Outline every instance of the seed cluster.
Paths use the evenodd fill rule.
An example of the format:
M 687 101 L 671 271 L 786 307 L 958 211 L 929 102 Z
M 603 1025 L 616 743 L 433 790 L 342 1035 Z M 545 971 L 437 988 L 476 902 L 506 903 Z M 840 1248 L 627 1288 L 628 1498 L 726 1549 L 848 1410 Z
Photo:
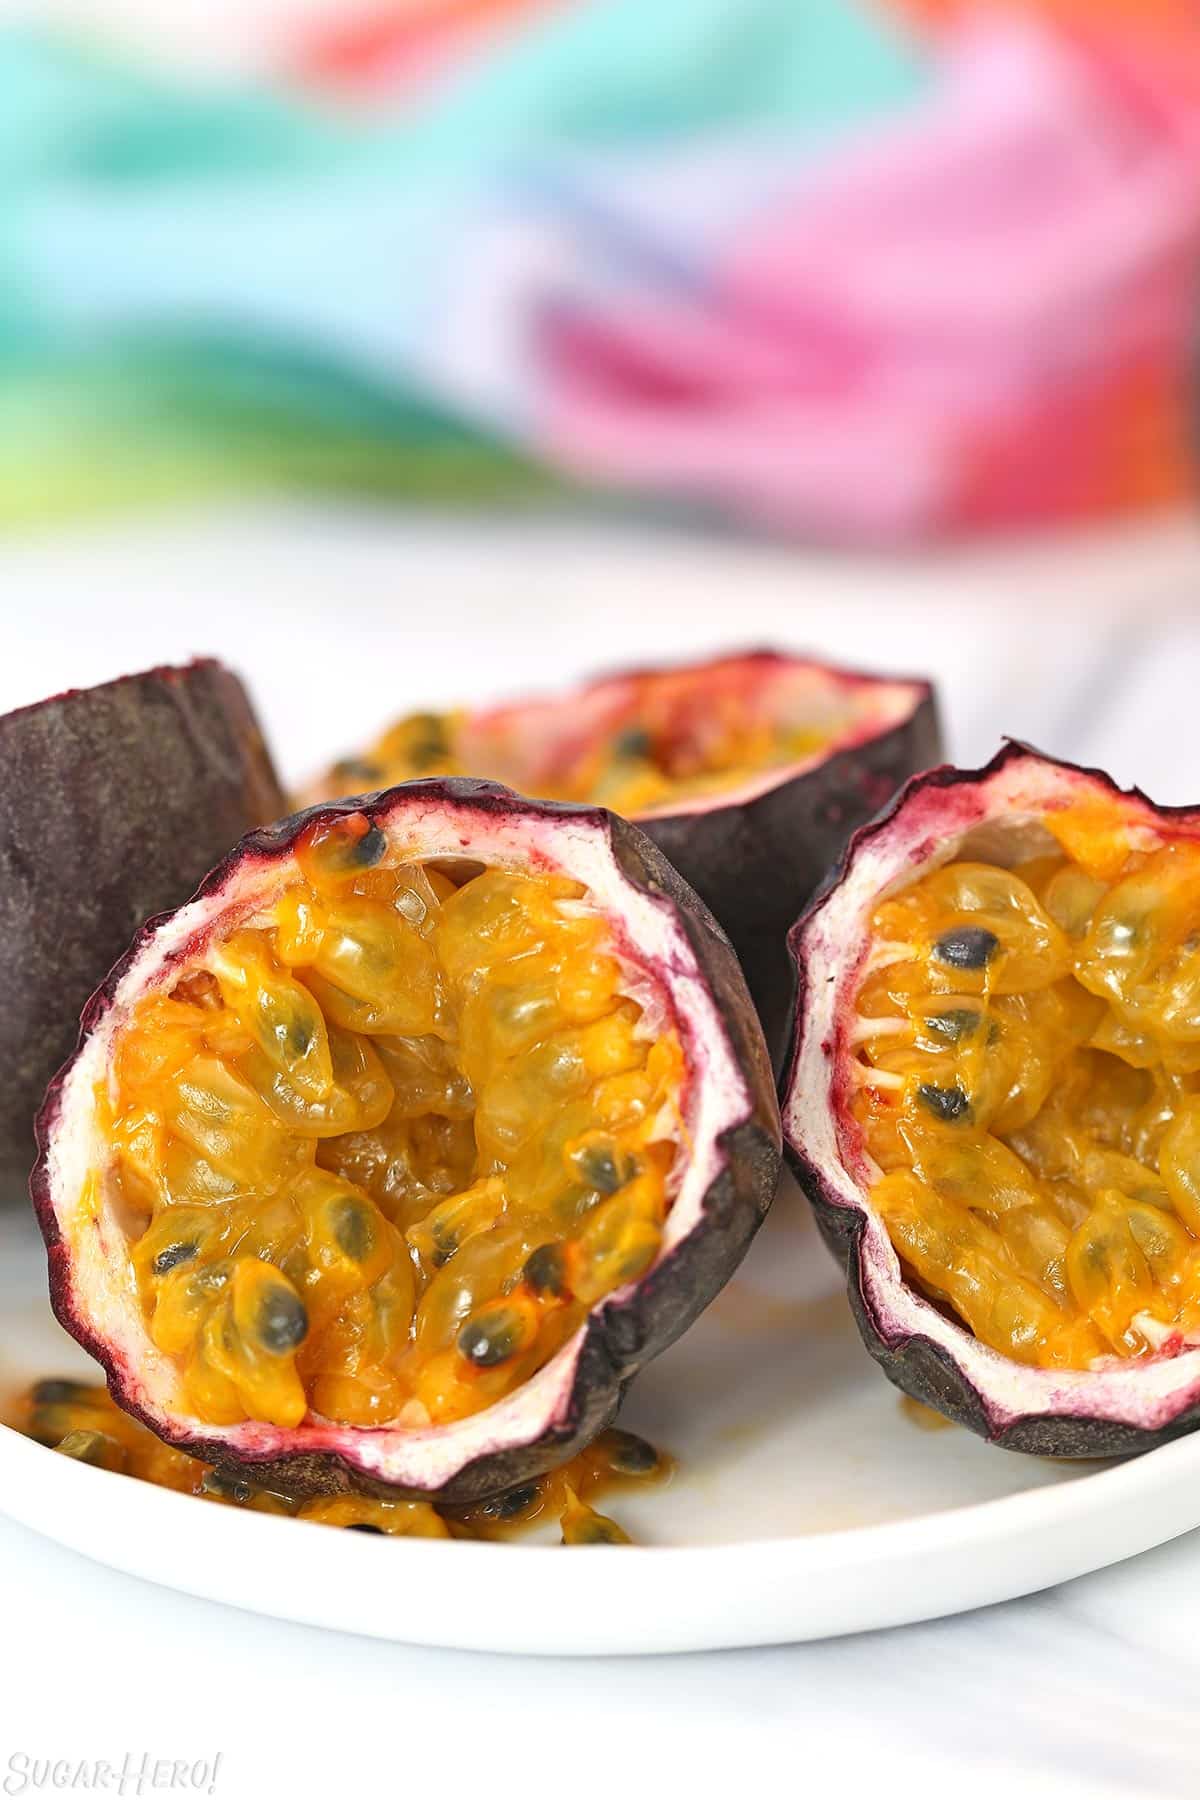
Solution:
M 347 1424 L 426 1425 L 462 1417 L 490 1404 L 542 1366 L 601 1297 L 644 1273 L 660 1249 L 679 1132 L 684 1061 L 673 1030 L 649 1031 L 601 918 L 577 882 L 491 867 L 457 881 L 437 867 L 391 859 L 383 832 L 357 814 L 310 827 L 296 849 L 297 877 L 266 914 L 209 943 L 166 990 L 145 995 L 115 1037 L 106 1119 L 111 1160 L 100 1176 L 129 1228 L 132 1264 L 152 1341 L 179 1365 L 185 1401 L 197 1418 L 224 1425 L 251 1418 L 293 1428 L 310 1412 Z
M 1186 838 L 1135 847 L 1115 816 L 1089 807 L 1050 814 L 1044 822 L 1062 850 L 1008 868 L 978 861 L 952 861 L 878 907 L 853 1025 L 855 1091 L 850 1105 L 879 1174 L 871 1197 L 912 1280 L 992 1347 L 1025 1363 L 1086 1369 L 1105 1357 L 1142 1357 L 1200 1335 L 1200 844 Z
M 371 748 L 335 764 L 310 798 L 331 798 L 388 786 L 422 776 L 471 774 L 491 777 L 545 798 L 602 804 L 627 815 L 739 785 L 765 769 L 797 761 L 825 747 L 846 726 L 846 717 L 814 719 L 810 702 L 802 713 L 771 719 L 758 682 L 735 663 L 724 669 L 651 673 L 628 680 L 618 701 L 593 727 L 573 728 L 569 742 L 535 747 L 522 743 L 506 719 L 462 712 L 413 714 L 396 721 Z
M 161 1442 L 151 1431 L 116 1408 L 104 1387 L 51 1377 L 35 1384 L 8 1410 L 7 1423 L 64 1456 L 210 1501 L 299 1518 L 371 1535 L 498 1539 L 534 1523 L 557 1516 L 565 1544 L 616 1544 L 630 1541 L 621 1527 L 587 1503 L 608 1488 L 660 1482 L 670 1476 L 673 1462 L 644 1439 L 619 1428 L 609 1428 L 562 1468 L 473 1507 L 436 1507 L 430 1502 L 375 1498 L 354 1494 L 297 1502 L 283 1494 L 217 1473 L 215 1469 Z

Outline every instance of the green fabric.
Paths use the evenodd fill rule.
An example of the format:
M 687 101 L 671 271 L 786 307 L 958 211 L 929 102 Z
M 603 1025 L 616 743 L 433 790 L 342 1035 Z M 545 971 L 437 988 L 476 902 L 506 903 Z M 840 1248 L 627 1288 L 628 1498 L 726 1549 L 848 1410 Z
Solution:
M 538 11 L 398 117 L 347 114 L 298 95 L 187 82 L 25 29 L 0 30 L 0 521 L 197 492 L 297 484 L 467 502 L 548 491 L 554 483 L 533 461 L 421 395 L 422 349 L 490 206 L 514 204 L 504 185 L 516 168 L 552 179 L 557 158 L 766 130 L 818 149 L 840 130 L 915 99 L 928 81 L 926 60 L 891 20 L 846 0 L 589 0 Z

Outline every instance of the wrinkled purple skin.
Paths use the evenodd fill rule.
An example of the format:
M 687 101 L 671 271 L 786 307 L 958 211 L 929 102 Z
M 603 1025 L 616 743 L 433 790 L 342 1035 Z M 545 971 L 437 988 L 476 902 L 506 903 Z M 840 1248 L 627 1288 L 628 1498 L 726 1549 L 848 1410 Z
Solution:
M 943 753 L 933 692 L 928 687 L 910 718 L 873 738 L 846 748 L 748 802 L 720 800 L 707 811 L 642 819 L 640 824 L 721 922 L 737 952 L 777 1070 L 789 1050 L 794 974 L 787 950 L 787 934 L 797 914 L 821 884 L 852 833 L 872 818 L 910 776 L 937 763 Z
M 34 1151 L 33 1120 L 49 1080 L 72 1048 L 83 1003 L 144 918 L 184 902 L 208 867 L 247 829 L 279 816 L 286 804 L 246 693 L 236 676 L 213 660 L 201 660 L 182 668 L 158 668 L 87 690 L 71 691 L 0 718 L 0 1060 L 0 1204 L 23 1193 Z
M 1141 1453 L 1193 1432 L 1200 1424 L 1200 1407 L 1191 1407 L 1162 1428 L 1148 1429 L 1123 1421 L 1058 1413 L 1030 1414 L 997 1429 L 990 1420 L 984 1397 L 940 1346 L 917 1334 L 894 1344 L 884 1336 L 866 1306 L 859 1277 L 860 1245 L 865 1223 L 864 1215 L 838 1203 L 820 1170 L 785 1141 L 786 1158 L 810 1202 L 823 1239 L 845 1273 L 850 1305 L 866 1348 L 891 1382 L 905 1393 L 994 1444 L 1013 1451 L 1068 1459 L 1122 1457 Z M 862 845 L 883 829 L 913 794 L 930 789 L 949 789 L 981 781 L 1016 756 L 1032 754 L 1100 781 L 1119 799 L 1125 792 L 1104 772 L 1045 755 L 1024 744 L 1012 741 L 985 768 L 968 771 L 945 766 L 915 777 L 874 820 L 857 832 L 791 934 L 793 941 L 829 892 L 840 883 Z M 1197 808 L 1161 806 L 1146 800 L 1167 821 L 1174 814 L 1195 819 Z M 806 970 L 796 965 L 796 1020 L 801 1016 L 806 985 Z M 1135 798 L 1148 799 L 1137 788 L 1128 791 Z M 790 1089 L 790 1068 L 782 1088 Z
M 718 1006 L 754 1105 L 750 1118 L 721 1136 L 728 1161 L 705 1195 L 703 1219 L 667 1258 L 653 1268 L 622 1305 L 607 1301 L 602 1314 L 590 1314 L 565 1419 L 527 1444 L 489 1454 L 466 1465 L 437 1491 L 406 1489 L 372 1481 L 330 1451 L 260 1461 L 232 1456 L 228 1444 L 199 1437 L 170 1440 L 223 1473 L 302 1498 L 353 1491 L 466 1505 L 496 1495 L 555 1468 L 581 1450 L 614 1418 L 628 1383 L 641 1367 L 677 1339 L 713 1299 L 738 1265 L 773 1200 L 781 1162 L 781 1133 L 776 1095 L 763 1035 L 733 951 L 716 920 L 638 827 L 610 814 L 616 859 L 631 882 L 672 902 Z M 384 819 L 394 794 L 419 790 L 426 799 L 460 799 L 488 812 L 595 817 L 600 809 L 521 799 L 495 783 L 467 778 L 429 779 L 347 801 L 317 805 L 246 836 L 200 885 L 199 895 L 220 887 L 241 857 L 284 856 L 309 824 L 357 812 Z M 65 1066 L 50 1086 L 37 1121 L 38 1161 L 30 1180 L 31 1195 L 49 1253 L 51 1302 L 58 1320 L 105 1369 L 114 1400 L 153 1430 L 158 1427 L 124 1392 L 122 1371 L 106 1344 L 81 1327 L 72 1304 L 69 1267 L 50 1196 L 45 1151 L 59 1108 Z M 79 1043 L 107 1010 L 121 977 L 156 920 L 151 920 L 88 1003 L 81 1022 Z

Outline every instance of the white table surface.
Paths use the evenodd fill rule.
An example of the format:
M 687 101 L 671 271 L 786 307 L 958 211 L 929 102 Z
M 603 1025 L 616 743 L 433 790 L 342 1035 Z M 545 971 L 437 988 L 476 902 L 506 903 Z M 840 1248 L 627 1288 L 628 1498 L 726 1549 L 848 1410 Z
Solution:
M 1041 1596 L 948 1621 L 825 1644 L 665 1659 L 556 1662 L 421 1651 L 276 1623 L 173 1594 L 99 1568 L 0 1518 L 0 1793 L 38 1792 L 11 1759 L 221 1758 L 214 1791 L 221 1796 L 479 1796 L 748 1792 L 1094 1796 L 1193 1795 L 1200 1791 L 1200 1534 Z M 0 544 L 0 709 L 157 661 L 215 650 L 247 675 L 290 778 L 370 733 L 389 708 L 552 685 L 603 666 L 736 644 L 787 643 L 867 666 L 931 673 L 943 683 L 948 746 L 957 761 L 984 759 L 1005 731 L 1110 770 L 1166 801 L 1200 798 L 1200 529 L 1185 522 L 988 551 L 955 551 L 899 565 L 596 522 L 483 521 L 284 511 L 94 527 Z

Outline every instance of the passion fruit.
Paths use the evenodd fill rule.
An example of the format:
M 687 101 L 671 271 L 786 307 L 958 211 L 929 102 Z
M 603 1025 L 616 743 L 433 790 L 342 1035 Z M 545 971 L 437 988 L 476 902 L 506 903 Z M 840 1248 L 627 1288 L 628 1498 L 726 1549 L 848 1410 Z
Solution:
M 1200 1424 L 1200 809 L 1160 807 L 1106 777 L 1012 744 L 982 770 L 939 769 L 911 781 L 880 819 L 857 833 L 826 889 L 790 936 L 799 981 L 795 1045 L 782 1109 L 788 1149 L 826 1239 L 846 1268 L 851 1303 L 868 1350 L 904 1392 L 1001 1445 L 1051 1456 L 1121 1455 L 1149 1448 Z
M 80 1009 L 144 917 L 181 903 L 228 845 L 248 829 L 279 816 L 286 806 L 250 704 L 238 678 L 218 663 L 207 659 L 181 668 L 158 668 L 86 690 L 71 691 L 0 718 L 0 973 L 6 1000 L 0 1016 L 0 1198 L 23 1193 L 34 1151 L 32 1123 L 47 1084 L 75 1041 Z
M 614 1427 L 603 1431 L 571 1460 L 546 1475 L 471 1506 L 438 1510 L 428 1501 L 352 1493 L 317 1496 L 302 1500 L 225 1475 L 182 1451 L 162 1443 L 147 1427 L 118 1409 L 105 1387 L 46 1377 L 12 1400 L 2 1422 L 63 1456 L 215 1503 L 297 1518 L 363 1534 L 387 1536 L 506 1538 L 532 1523 L 558 1516 L 564 1544 L 629 1542 L 624 1531 L 587 1502 L 608 1489 L 652 1485 L 670 1478 L 673 1460 L 638 1435 Z
M 630 1377 L 688 1325 L 731 1274 L 769 1205 L 779 1169 L 779 1122 L 764 1042 L 732 948 L 703 905 L 638 829 L 599 809 L 530 802 L 488 782 L 419 781 L 356 804 L 321 806 L 245 837 L 181 910 L 146 926 L 85 1010 L 77 1052 L 52 1086 L 40 1116 L 32 1192 L 49 1251 L 52 1300 L 61 1323 L 105 1366 L 114 1399 L 165 1439 L 236 1479 L 300 1498 L 358 1490 L 465 1504 L 508 1490 L 567 1460 L 609 1423 Z
M 867 676 L 796 656 L 765 650 L 677 668 L 644 670 L 603 678 L 557 698 L 488 709 L 410 715 L 393 724 L 375 744 L 335 765 L 308 790 L 306 799 L 335 798 L 427 774 L 480 774 L 547 798 L 601 804 L 638 821 L 720 920 L 737 951 L 775 1055 L 784 1049 L 792 983 L 784 938 L 800 904 L 810 896 L 855 828 L 869 819 L 909 775 L 937 761 L 941 753 L 934 700 L 929 683 Z

